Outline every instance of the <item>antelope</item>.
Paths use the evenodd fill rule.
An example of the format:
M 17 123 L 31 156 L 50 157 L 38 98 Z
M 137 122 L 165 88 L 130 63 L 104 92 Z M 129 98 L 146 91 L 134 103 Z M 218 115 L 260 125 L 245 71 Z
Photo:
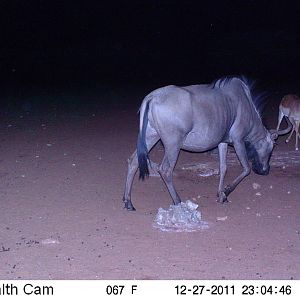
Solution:
M 287 121 L 292 123 L 292 130 L 286 141 L 287 144 L 289 142 L 294 131 L 295 131 L 296 137 L 295 150 L 297 151 L 299 150 L 298 145 L 298 138 L 300 138 L 299 130 L 300 120 L 300 98 L 296 95 L 292 94 L 288 94 L 283 97 L 279 106 L 279 111 L 278 120 L 277 131 L 279 130 L 280 124 L 284 116 L 285 116 Z

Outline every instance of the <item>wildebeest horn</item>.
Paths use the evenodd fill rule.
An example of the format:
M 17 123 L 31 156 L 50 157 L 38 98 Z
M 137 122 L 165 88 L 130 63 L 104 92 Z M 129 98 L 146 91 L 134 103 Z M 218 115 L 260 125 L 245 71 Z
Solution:
M 279 136 L 280 135 L 284 135 L 288 133 L 293 127 L 293 126 L 289 119 L 287 118 L 286 117 L 287 124 L 288 122 L 288 126 L 287 128 L 282 130 L 278 130 L 278 131 L 274 129 L 270 130 L 271 135 Z M 275 140 L 277 138 L 276 136 Z

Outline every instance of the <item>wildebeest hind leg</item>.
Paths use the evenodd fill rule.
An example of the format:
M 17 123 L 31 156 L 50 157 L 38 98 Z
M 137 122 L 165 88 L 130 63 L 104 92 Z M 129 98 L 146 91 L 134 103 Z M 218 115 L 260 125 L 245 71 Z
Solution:
M 158 173 L 159 168 L 159 164 L 150 160 L 150 162 L 148 164 L 150 176 L 160 176 L 159 171 Z
M 123 197 L 124 207 L 128 210 L 134 211 L 135 209 L 131 201 L 131 191 L 134 177 L 138 168 L 137 150 L 132 155 L 128 160 L 128 168 L 125 187 L 124 193 Z M 146 138 L 146 143 L 148 151 L 150 151 L 152 147 L 156 144 L 159 139 L 159 137 L 156 132 L 151 132 L 151 135 L 148 130 Z
M 173 182 L 173 171 L 177 161 L 178 156 L 180 149 L 178 148 L 178 144 L 171 146 L 166 146 L 165 144 L 165 153 L 161 164 L 159 168 L 159 172 L 167 187 L 170 194 L 175 205 L 180 204 L 181 200 L 175 189 Z
M 133 180 L 138 167 L 137 151 L 136 150 L 128 160 L 128 168 L 126 180 L 125 189 L 123 198 L 124 206 L 127 210 L 135 210 L 135 209 L 132 204 L 131 199 L 131 192 Z

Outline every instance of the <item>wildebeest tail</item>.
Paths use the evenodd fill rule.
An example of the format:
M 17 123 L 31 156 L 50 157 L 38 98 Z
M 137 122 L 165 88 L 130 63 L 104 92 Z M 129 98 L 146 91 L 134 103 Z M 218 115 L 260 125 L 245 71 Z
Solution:
M 148 122 L 149 102 L 151 101 L 147 101 L 145 107 L 142 106 L 140 112 L 141 116 L 140 119 L 142 124 L 141 124 L 137 142 L 137 151 L 139 170 L 139 179 L 145 180 L 144 179 L 149 176 L 148 159 L 149 161 L 148 151 L 146 143 L 146 130 Z

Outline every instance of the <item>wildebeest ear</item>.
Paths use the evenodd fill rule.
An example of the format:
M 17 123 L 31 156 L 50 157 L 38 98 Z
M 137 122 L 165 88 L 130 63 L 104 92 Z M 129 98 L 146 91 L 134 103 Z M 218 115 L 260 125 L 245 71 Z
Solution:
M 278 138 L 278 132 L 274 131 L 270 131 L 270 135 L 273 142 L 274 141 Z

